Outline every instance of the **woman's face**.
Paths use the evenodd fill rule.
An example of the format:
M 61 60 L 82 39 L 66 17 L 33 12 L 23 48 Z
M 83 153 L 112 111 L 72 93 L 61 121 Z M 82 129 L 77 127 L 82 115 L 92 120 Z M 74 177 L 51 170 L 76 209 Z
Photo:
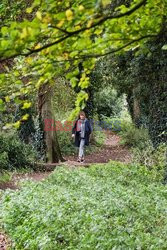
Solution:
M 85 119 L 85 116 L 81 114 L 80 117 L 80 119 Z

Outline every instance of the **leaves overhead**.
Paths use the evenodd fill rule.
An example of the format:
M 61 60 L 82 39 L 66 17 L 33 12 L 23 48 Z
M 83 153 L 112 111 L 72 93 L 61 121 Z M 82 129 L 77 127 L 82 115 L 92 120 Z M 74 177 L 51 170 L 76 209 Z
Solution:
M 25 66 L 18 69 L 24 74 L 31 75 L 36 74 L 35 87 L 37 88 L 46 82 L 50 82 L 58 76 L 71 74 L 70 78 L 72 87 L 78 85 L 81 89 L 81 93 L 78 97 L 76 102 L 78 107 L 83 106 L 83 101 L 88 98 L 85 90 L 89 85 L 89 80 L 88 75 L 95 64 L 95 58 L 116 52 L 128 50 L 140 45 L 143 46 L 146 40 L 155 37 L 160 31 L 162 23 L 166 14 L 167 5 L 165 1 L 157 0 L 132 0 L 130 5 L 116 4 L 113 10 L 113 2 L 107 0 L 97 1 L 98 0 L 74 1 L 66 0 L 62 1 L 44 0 L 45 1 L 35 0 L 30 7 L 26 10 L 28 14 L 36 12 L 32 20 L 25 19 L 19 22 L 11 20 L 8 24 L 2 27 L 0 33 L 0 52 L 1 62 L 9 58 L 14 58 L 22 55 L 25 59 L 23 65 Z M 82 76 L 80 81 L 76 81 L 76 72 L 81 61 L 83 64 Z M 76 113 L 75 109 L 71 117 Z

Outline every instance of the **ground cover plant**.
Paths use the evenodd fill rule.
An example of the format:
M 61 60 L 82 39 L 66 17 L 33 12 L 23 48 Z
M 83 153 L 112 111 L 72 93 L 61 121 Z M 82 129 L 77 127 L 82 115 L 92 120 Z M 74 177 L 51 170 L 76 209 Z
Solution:
M 0 217 L 0 224 L 10 237 L 13 243 L 12 249 L 39 249 L 43 250 L 52 249 L 136 249 L 166 249 L 167 209 L 167 191 L 166 186 L 162 184 L 162 176 L 156 169 L 149 170 L 144 166 L 140 166 L 120 163 L 111 161 L 107 164 L 93 165 L 89 168 L 75 168 L 59 167 L 46 179 L 39 183 L 28 181 L 22 183 L 22 188 L 17 191 L 11 191 L 7 190 L 1 194 Z

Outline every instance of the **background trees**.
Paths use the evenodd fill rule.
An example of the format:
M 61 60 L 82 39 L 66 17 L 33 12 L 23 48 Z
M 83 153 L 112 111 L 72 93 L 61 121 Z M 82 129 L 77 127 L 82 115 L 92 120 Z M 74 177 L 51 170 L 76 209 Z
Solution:
M 48 107 L 47 115 L 52 119 L 53 115 L 51 100 L 52 96 L 50 92 L 55 83 L 60 77 L 64 76 L 76 93 L 75 107 L 70 114 L 68 119 L 74 119 L 77 115 L 79 110 L 84 108 L 91 111 L 91 115 L 94 110 L 99 110 L 99 114 L 103 110 L 112 105 L 111 100 L 106 100 L 106 105 L 105 107 L 103 96 L 103 89 L 101 97 L 96 93 L 97 85 L 93 79 L 91 72 L 94 67 L 97 60 L 101 57 L 114 54 L 119 56 L 114 57 L 112 72 L 109 73 L 112 78 L 112 85 L 118 90 L 115 92 L 108 87 L 108 93 L 113 93 L 113 100 L 117 98 L 117 94 L 127 93 L 130 112 L 137 125 L 140 119 L 141 109 L 140 105 L 141 101 L 137 96 L 140 91 L 139 82 L 144 80 L 139 79 L 132 69 L 135 59 L 137 63 L 135 67 L 139 66 L 140 56 L 136 57 L 136 52 L 142 53 L 145 58 L 148 48 L 148 41 L 157 41 L 162 33 L 166 17 L 166 1 L 155 0 L 127 1 L 123 5 L 123 1 L 81 1 L 42 1 L 36 0 L 26 2 L 20 1 L 17 3 L 11 1 L 11 12 L 6 12 L 7 2 L 3 0 L 1 13 L 3 22 L 1 26 L 0 37 L 0 57 L 1 66 L 0 82 L 2 93 L 0 100 L 0 106 L 4 113 L 8 107 L 15 111 L 15 106 L 19 105 L 21 110 L 29 109 L 33 106 L 35 102 L 39 103 L 35 112 L 40 116 L 38 120 L 43 120 L 44 108 Z M 55 153 L 48 152 L 52 160 L 59 147 L 56 141 L 56 135 L 45 133 L 44 139 L 51 138 L 53 145 L 57 145 L 55 149 L 51 151 Z M 15 121 L 14 126 L 17 128 L 31 117 L 28 113 L 21 116 L 19 121 Z M 106 115 L 112 114 L 112 106 L 110 110 Z M 59 153 L 56 161 L 62 158 Z M 37 101 L 31 100 L 32 95 Z M 27 10 L 20 10 L 25 6 Z M 94 101 L 101 98 L 100 102 Z M 104 88 L 100 82 L 100 88 Z M 150 119 L 151 125 L 151 119 L 155 121 L 155 117 Z M 84 105 L 87 100 L 87 107 Z M 10 60 L 12 65 L 8 65 Z M 109 99 L 108 94 L 105 98 Z M 163 133 L 162 129 L 158 130 Z M 129 58 L 128 62 L 125 58 Z M 116 67 L 120 67 L 121 71 Z M 148 107 L 146 112 L 148 115 Z M 156 86 L 154 92 L 156 92 Z

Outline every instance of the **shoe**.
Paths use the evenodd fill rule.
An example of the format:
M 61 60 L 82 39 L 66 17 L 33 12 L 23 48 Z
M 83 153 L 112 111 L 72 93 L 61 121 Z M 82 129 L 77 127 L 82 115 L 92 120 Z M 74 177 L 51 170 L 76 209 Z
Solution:
M 84 163 L 85 161 L 85 159 L 83 158 L 81 158 L 81 163 Z
M 81 162 L 82 161 L 80 157 L 79 159 L 78 157 L 77 162 Z

